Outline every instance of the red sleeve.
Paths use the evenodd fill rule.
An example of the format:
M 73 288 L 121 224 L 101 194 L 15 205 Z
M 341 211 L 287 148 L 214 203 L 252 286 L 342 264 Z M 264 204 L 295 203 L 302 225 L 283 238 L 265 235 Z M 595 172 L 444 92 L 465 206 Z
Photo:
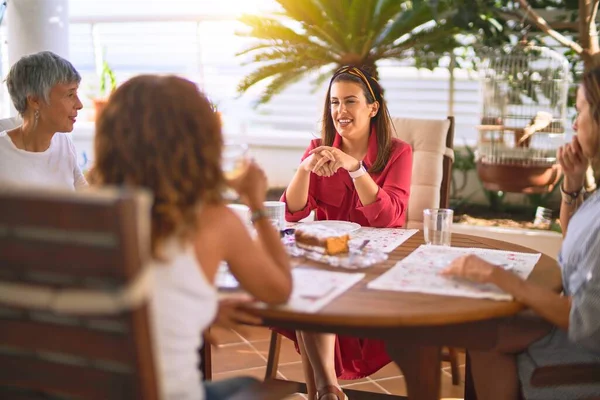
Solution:
M 285 219 L 289 222 L 296 222 L 309 216 L 311 211 L 317 208 L 317 204 L 314 196 L 312 192 L 312 184 L 309 190 L 306 206 L 301 210 L 297 211 L 293 213 L 287 208 L 286 192 L 283 193 L 280 200 L 286 203 Z M 311 141 L 309 146 L 306 150 L 301 159 L 301 162 L 309 156 L 309 152 L 320 145 L 321 139 L 315 139 Z M 312 177 L 310 182 L 312 183 Z
M 380 175 L 381 179 L 376 179 L 380 188 L 378 192 L 376 201 L 374 203 L 364 206 L 359 202 L 357 209 L 362 212 L 371 227 L 385 228 L 386 227 L 400 227 L 404 225 L 406 218 L 406 213 L 410 191 L 412 168 L 412 149 L 408 144 L 398 140 L 394 144 L 390 158 L 386 166 Z

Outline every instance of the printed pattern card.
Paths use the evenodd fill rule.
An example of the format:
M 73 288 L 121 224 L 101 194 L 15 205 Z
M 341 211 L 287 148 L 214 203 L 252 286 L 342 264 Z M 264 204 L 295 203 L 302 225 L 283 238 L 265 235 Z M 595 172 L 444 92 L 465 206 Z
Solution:
M 447 267 L 454 259 L 467 254 L 474 254 L 489 262 L 514 273 L 525 279 L 529 276 L 542 254 L 533 254 L 475 248 L 463 248 L 422 245 L 407 257 L 400 261 L 388 271 L 367 285 L 371 289 L 426 293 L 444 295 L 511 301 L 513 296 L 504 292 L 494 285 L 490 284 L 479 284 L 461 279 L 441 276 L 440 271 Z
M 290 310 L 305 313 L 315 313 L 324 307 L 364 278 L 365 273 L 351 273 L 302 268 L 300 266 L 292 270 L 293 280 L 293 289 L 291 297 L 287 304 L 278 306 Z M 267 307 L 263 303 L 262 307 Z
M 350 245 L 360 246 L 365 240 L 369 240 L 369 242 L 364 249 L 368 250 L 372 250 L 386 253 L 390 253 L 412 236 L 419 231 L 415 229 L 383 228 L 360 227 L 362 228 L 350 234 L 351 238 Z

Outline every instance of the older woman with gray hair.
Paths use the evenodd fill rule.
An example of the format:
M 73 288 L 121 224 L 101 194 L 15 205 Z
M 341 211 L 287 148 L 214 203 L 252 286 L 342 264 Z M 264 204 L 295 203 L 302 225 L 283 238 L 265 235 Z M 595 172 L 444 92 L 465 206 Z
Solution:
M 0 185 L 9 184 L 75 189 L 88 185 L 78 165 L 75 147 L 67 133 L 72 131 L 78 112 L 83 107 L 77 92 L 81 77 L 70 62 L 49 51 L 38 53 L 22 57 L 11 68 L 6 79 L 9 94 L 16 109 L 23 119 L 23 124 L 13 129 L 0 132 Z

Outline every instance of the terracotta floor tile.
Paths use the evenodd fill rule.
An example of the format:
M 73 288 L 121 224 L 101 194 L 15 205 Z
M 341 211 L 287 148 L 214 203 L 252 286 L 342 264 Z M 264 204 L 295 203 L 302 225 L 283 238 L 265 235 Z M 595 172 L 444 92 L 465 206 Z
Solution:
M 292 380 L 300 382 L 304 382 L 304 375 L 301 362 L 298 362 L 285 365 L 280 365 L 278 372 L 283 375 L 285 379 Z M 343 386 L 344 385 L 361 383 L 368 382 L 367 378 L 356 380 L 340 380 L 339 384 Z
M 269 328 L 265 327 L 244 326 L 243 330 L 240 331 L 239 334 L 244 337 L 247 341 L 251 342 L 256 341 L 269 340 L 271 336 L 271 332 Z
M 376 380 L 380 379 L 385 378 L 397 377 L 402 375 L 402 373 L 395 363 L 392 362 L 384 367 L 380 370 L 370 376 L 371 380 Z
M 216 349 L 215 348 L 212 354 L 213 360 L 213 374 L 243 369 L 266 366 L 265 361 L 247 344 L 233 344 L 222 348 Z
M 441 398 L 464 398 L 464 385 L 456 386 L 452 385 L 451 376 L 443 372 L 442 371 L 441 382 Z M 378 380 L 377 383 L 393 394 L 406 396 L 406 390 L 404 377 L 397 378 Z
M 300 382 L 304 382 L 304 376 L 301 363 L 297 362 L 298 363 L 293 363 L 285 365 L 279 365 L 278 372 L 286 378 L 284 379 L 292 380 Z
M 361 378 L 363 379 L 351 380 L 340 380 L 338 381 L 341 386 L 352 385 L 367 382 L 370 380 L 367 378 Z
M 465 379 L 465 365 L 464 365 L 459 366 L 459 367 L 461 382 L 464 383 Z M 442 368 L 442 370 L 451 375 L 451 367 L 449 366 Z
M 281 345 L 279 361 L 280 364 L 301 361 L 301 357 L 296 351 L 293 342 L 289 340 L 285 339 L 281 341 Z M 258 341 L 251 343 L 259 352 L 262 355 L 266 358 L 268 358 L 268 354 L 270 341 L 266 340 L 267 341 Z
M 378 380 L 377 383 L 392 394 L 397 395 L 406 396 L 406 389 L 405 382 L 403 377 L 397 377 L 399 378 L 386 379 L 382 380 Z
M 228 372 L 216 373 L 213 376 L 213 380 L 217 381 L 218 380 L 228 379 L 236 377 L 245 376 L 250 376 L 255 378 L 261 381 L 263 380 L 265 375 L 266 367 L 259 367 L 257 368 L 252 368 L 244 369 L 233 371 Z
M 446 373 L 442 370 L 441 379 L 441 398 L 464 398 L 464 384 L 459 384 L 461 385 L 456 386 L 452 384 L 452 379 L 450 373 Z
M 211 334 L 217 339 L 219 344 L 222 345 L 237 343 L 243 343 L 243 339 L 238 336 L 235 332 L 230 329 L 228 329 L 217 327 L 212 327 L 211 330 Z

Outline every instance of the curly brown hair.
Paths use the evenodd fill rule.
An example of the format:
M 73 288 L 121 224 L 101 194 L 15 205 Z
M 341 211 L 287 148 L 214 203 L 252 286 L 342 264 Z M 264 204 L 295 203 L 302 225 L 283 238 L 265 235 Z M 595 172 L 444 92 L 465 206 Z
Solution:
M 223 143 L 220 120 L 205 95 L 201 93 L 193 82 L 174 76 L 141 75 L 133 78 L 123 84 L 111 95 L 108 103 L 96 122 L 95 149 L 95 164 L 92 175 L 94 183 L 102 185 L 123 185 L 148 188 L 155 195 L 152 210 L 152 252 L 155 257 L 159 257 L 159 246 L 165 239 L 175 235 L 183 240 L 195 229 L 197 204 L 221 204 L 225 182 L 220 163 Z

